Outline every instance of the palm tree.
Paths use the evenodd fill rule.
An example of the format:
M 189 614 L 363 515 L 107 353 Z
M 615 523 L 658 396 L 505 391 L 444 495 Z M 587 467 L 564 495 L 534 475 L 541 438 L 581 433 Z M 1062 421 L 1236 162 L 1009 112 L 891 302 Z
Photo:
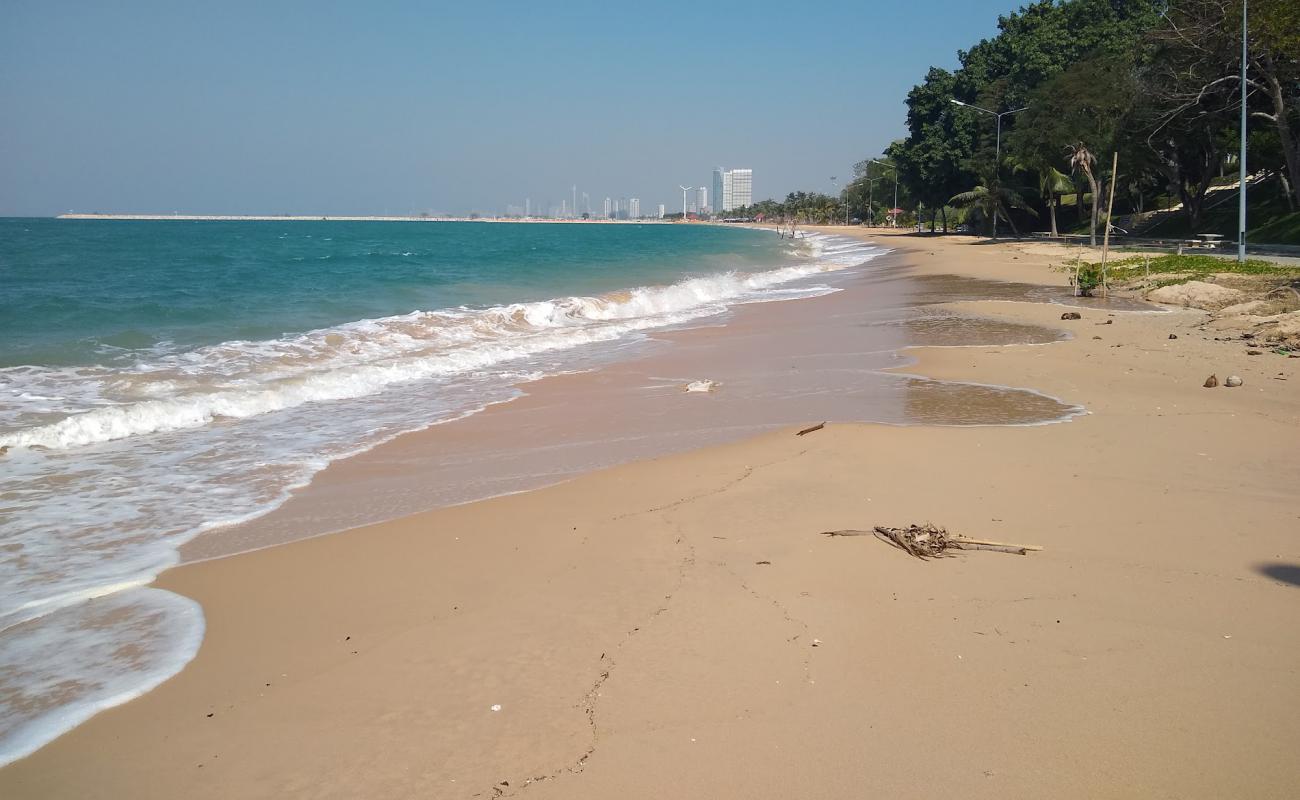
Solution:
M 1013 167 L 1016 172 L 1034 172 L 1037 177 L 1039 194 L 1049 211 L 1051 237 L 1055 238 L 1059 235 L 1056 217 L 1056 210 L 1059 206 L 1060 196 L 1075 191 L 1075 184 L 1069 177 L 1055 168 L 1047 159 L 1039 157 L 1013 159 Z
M 1074 183 L 1068 176 L 1049 165 L 1046 170 L 1039 173 L 1040 191 L 1047 201 L 1049 211 L 1051 236 L 1055 238 L 1059 235 L 1056 218 L 1056 209 L 1060 203 L 1060 197 L 1074 190 Z
M 1082 172 L 1088 181 L 1092 194 L 1090 225 L 1090 246 L 1096 246 L 1096 231 L 1099 215 L 1099 203 L 1100 191 L 1092 169 L 1096 162 L 1096 158 L 1083 142 L 1078 142 L 1067 147 L 1072 172 Z
M 1009 212 L 1010 209 L 1020 209 L 1036 217 L 1036 213 L 1028 206 L 1018 190 L 1002 186 L 996 181 L 985 180 L 971 190 L 955 195 L 948 201 L 951 205 L 959 207 L 969 206 L 979 210 L 985 218 L 992 218 L 995 213 L 1009 222 L 1015 236 L 1020 237 Z

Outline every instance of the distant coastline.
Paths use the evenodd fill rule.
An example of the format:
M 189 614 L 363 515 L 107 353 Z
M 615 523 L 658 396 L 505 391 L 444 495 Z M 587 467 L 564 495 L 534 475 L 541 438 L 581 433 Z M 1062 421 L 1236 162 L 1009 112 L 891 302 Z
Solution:
M 58 215 L 55 219 L 96 220 L 126 220 L 149 221 L 173 220 L 178 221 L 374 221 L 397 222 L 471 222 L 597 224 L 672 224 L 669 220 L 648 219 L 630 220 L 596 219 L 576 219 L 497 217 L 405 216 L 277 215 L 226 215 L 152 214 L 105 214 L 69 213 Z

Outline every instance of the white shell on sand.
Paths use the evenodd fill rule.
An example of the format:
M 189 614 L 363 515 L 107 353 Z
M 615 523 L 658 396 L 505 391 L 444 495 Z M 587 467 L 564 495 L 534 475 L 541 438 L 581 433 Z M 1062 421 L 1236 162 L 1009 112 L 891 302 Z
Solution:
M 686 387 L 686 392 L 712 392 L 720 385 L 712 380 L 703 379 L 690 382 Z
M 1237 387 L 1243 384 L 1242 378 L 1238 376 L 1233 375 L 1227 377 L 1224 382 L 1224 385 L 1228 387 Z

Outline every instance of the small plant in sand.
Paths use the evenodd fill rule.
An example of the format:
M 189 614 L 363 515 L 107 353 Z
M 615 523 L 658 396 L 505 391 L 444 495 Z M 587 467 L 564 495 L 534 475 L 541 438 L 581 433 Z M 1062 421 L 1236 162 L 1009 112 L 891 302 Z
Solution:
M 1099 264 L 1083 263 L 1078 268 L 1073 280 L 1080 296 L 1091 296 L 1093 291 L 1102 286 L 1102 272 Z

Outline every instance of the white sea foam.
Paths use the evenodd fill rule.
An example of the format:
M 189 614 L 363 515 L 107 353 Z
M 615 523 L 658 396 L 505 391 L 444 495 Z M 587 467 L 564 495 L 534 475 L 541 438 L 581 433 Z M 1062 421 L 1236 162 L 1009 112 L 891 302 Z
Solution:
M 68 607 L 28 624 L 0 631 L 0 766 L 27 755 L 100 711 L 142 695 L 176 673 L 197 653 L 205 626 L 199 604 L 179 595 L 156 589 L 132 588 Z M 68 658 L 70 645 L 77 657 Z
M 760 273 L 721 273 L 590 297 L 579 296 L 485 308 L 449 308 L 355 322 L 269 341 L 232 341 L 187 352 L 161 344 L 133 366 L 58 368 L 19 367 L 0 370 L 0 446 L 9 447 L 0 497 L 8 514 L 0 527 L 0 656 L 0 709 L 0 764 L 21 756 L 100 710 L 134 697 L 175 673 L 196 651 L 202 630 L 201 612 L 186 599 L 140 586 L 177 561 L 177 548 L 199 531 L 255 517 L 276 507 L 323 466 L 409 431 L 456 418 L 519 395 L 519 385 L 551 374 L 595 367 L 655 329 L 717 317 L 733 305 L 809 297 L 834 291 L 829 273 L 868 260 L 882 249 L 814 234 L 799 242 L 806 251 L 789 266 Z
M 232 342 L 139 365 L 113 375 L 84 376 L 109 384 L 117 403 L 69 415 L 49 423 L 0 434 L 0 447 L 65 449 L 142 435 L 201 427 L 221 418 L 242 419 L 318 402 L 351 399 L 377 394 L 392 385 L 479 370 L 528 356 L 619 339 L 632 332 L 681 323 L 724 311 L 728 304 L 762 299 L 763 290 L 847 265 L 844 255 L 861 262 L 863 249 L 836 248 L 819 262 L 750 274 L 732 273 L 694 278 L 667 286 L 637 288 L 600 297 L 572 297 L 477 310 L 459 309 L 424 312 L 352 323 L 270 342 Z M 798 293 L 786 291 L 779 298 L 788 299 Z

